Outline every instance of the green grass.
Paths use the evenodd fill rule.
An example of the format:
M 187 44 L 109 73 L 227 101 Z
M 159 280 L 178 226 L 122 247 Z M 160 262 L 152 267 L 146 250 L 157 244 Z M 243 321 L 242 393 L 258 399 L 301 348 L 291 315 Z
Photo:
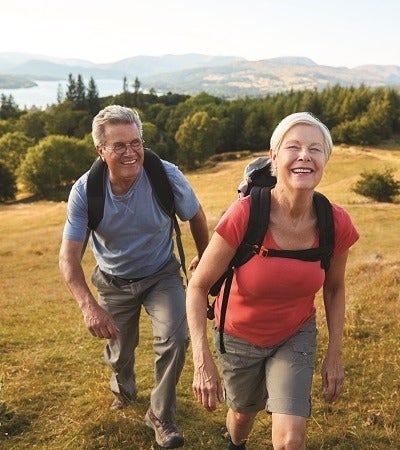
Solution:
M 58 252 L 66 205 L 60 201 L 0 206 L 0 448 L 5 450 L 26 449 L 88 449 L 138 450 L 157 448 L 153 433 L 142 424 L 153 382 L 153 359 L 151 331 L 146 314 L 142 316 L 141 342 L 137 357 L 137 373 L 140 392 L 137 404 L 123 411 L 110 411 L 109 372 L 102 359 L 103 342 L 92 337 L 85 329 L 81 314 L 62 281 L 58 271 Z M 396 179 L 400 178 L 400 151 L 341 147 L 335 150 L 320 189 L 334 201 L 343 205 L 350 213 L 362 237 L 350 252 L 347 276 L 347 304 L 344 349 L 346 380 L 343 396 L 333 405 L 326 404 L 322 398 L 319 370 L 326 343 L 326 328 L 323 318 L 322 298 L 318 297 L 319 348 L 317 368 L 313 388 L 313 414 L 308 423 L 308 449 L 400 449 L 400 359 L 398 350 L 400 346 L 400 263 L 399 204 L 376 204 L 354 194 L 350 188 L 363 169 L 394 167 Z M 179 386 L 177 421 L 186 438 L 186 449 L 223 449 L 227 447 L 218 430 L 224 423 L 226 409 L 222 404 L 216 413 L 208 413 L 194 402 L 191 391 L 192 373 L 191 353 L 189 349 L 187 361 Z M 202 202 L 212 229 L 221 214 L 236 197 L 236 185 L 249 158 L 222 162 L 214 167 L 187 174 Z M 249 450 L 271 448 L 271 424 L 269 416 L 260 412 L 248 445 Z M 193 256 L 194 248 L 188 236 L 188 226 L 185 222 L 182 229 L 188 261 Z M 88 251 L 83 261 L 88 277 L 94 262 Z

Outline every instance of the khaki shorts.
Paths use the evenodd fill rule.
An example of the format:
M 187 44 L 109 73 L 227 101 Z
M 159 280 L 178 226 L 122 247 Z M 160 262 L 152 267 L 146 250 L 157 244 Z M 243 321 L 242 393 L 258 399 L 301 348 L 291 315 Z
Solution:
M 282 343 L 268 348 L 259 347 L 228 334 L 224 334 L 224 342 L 227 353 L 221 354 L 219 347 L 219 330 L 215 329 L 214 341 L 224 381 L 226 402 L 233 411 L 245 413 L 253 413 L 265 409 L 267 412 L 309 417 L 311 413 L 311 388 L 316 356 L 316 338 L 317 332 L 315 318 L 312 318 L 294 335 Z

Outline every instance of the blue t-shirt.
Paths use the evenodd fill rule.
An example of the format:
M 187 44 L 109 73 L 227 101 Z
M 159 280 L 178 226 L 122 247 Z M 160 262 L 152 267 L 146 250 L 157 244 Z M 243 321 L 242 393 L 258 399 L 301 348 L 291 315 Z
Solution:
M 106 181 L 106 193 L 103 218 L 98 227 L 91 235 L 90 242 L 95 258 L 100 269 L 107 273 L 124 278 L 132 278 L 145 277 L 153 274 L 160 270 L 170 259 L 173 253 L 173 226 L 171 218 L 163 211 L 159 205 L 146 172 L 143 168 L 130 189 L 124 196 L 113 195 L 108 177 Z M 68 200 L 67 217 L 63 233 L 63 239 L 83 242 L 86 236 L 88 219 L 86 190 L 88 171 L 73 186 Z M 170 182 L 174 196 L 177 215 L 183 221 L 190 220 L 197 212 L 199 208 L 199 203 L 191 186 L 177 166 L 163 160 L 163 164 Z

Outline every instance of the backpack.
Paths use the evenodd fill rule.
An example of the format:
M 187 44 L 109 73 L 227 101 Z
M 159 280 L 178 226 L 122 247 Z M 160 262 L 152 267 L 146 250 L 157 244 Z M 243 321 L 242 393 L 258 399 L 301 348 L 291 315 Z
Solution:
M 219 293 L 224 282 L 225 283 L 221 306 L 219 335 L 220 349 L 221 353 L 226 353 L 223 338 L 224 326 L 229 296 L 234 270 L 247 262 L 256 254 L 262 257 L 280 257 L 297 259 L 305 261 L 321 261 L 321 266 L 326 272 L 329 268 L 330 262 L 334 247 L 334 227 L 332 207 L 328 199 L 320 193 L 315 192 L 313 199 L 317 214 L 319 233 L 319 247 L 300 250 L 278 250 L 265 248 L 262 244 L 264 236 L 268 227 L 271 201 L 271 189 L 276 183 L 276 179 L 271 173 L 271 159 L 266 157 L 261 157 L 249 164 L 244 171 L 244 178 L 238 187 L 239 197 L 250 195 L 250 213 L 248 225 L 244 238 L 230 262 L 226 271 L 210 289 L 209 294 L 215 297 Z M 214 301 L 211 305 L 208 301 L 207 312 L 207 317 L 212 320 L 214 316 Z
M 175 236 L 182 269 L 186 278 L 186 283 L 188 280 L 185 259 L 179 224 L 176 215 L 174 198 L 171 186 L 160 157 L 150 149 L 145 148 L 143 166 L 149 179 L 158 203 L 162 210 L 170 217 L 173 222 L 175 232 Z M 105 178 L 107 171 L 107 164 L 99 157 L 94 162 L 89 171 L 87 183 L 88 217 L 88 226 L 86 238 L 82 252 L 82 257 L 85 250 L 90 233 L 97 228 L 104 214 L 105 192 Z

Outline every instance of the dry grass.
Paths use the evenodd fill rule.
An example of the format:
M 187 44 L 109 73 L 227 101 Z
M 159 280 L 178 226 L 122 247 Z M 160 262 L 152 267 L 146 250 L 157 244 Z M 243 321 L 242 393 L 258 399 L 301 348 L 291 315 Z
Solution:
M 61 281 L 56 264 L 66 203 L 39 202 L 0 206 L 0 356 L 0 447 L 5 450 L 26 449 L 83 449 L 157 449 L 152 432 L 142 425 L 153 380 L 153 355 L 151 347 L 151 332 L 146 315 L 142 319 L 142 334 L 137 367 L 140 395 L 135 406 L 121 412 L 109 412 L 108 370 L 102 362 L 103 343 L 91 337 L 84 327 L 80 312 Z M 374 204 L 351 192 L 350 188 L 360 171 L 369 168 L 395 167 L 397 179 L 400 173 L 400 152 L 393 151 L 341 147 L 337 149 L 329 164 L 321 189 L 333 201 L 343 205 L 351 214 L 362 236 L 358 244 L 351 250 L 347 276 L 347 317 L 345 335 L 346 389 L 336 405 L 326 405 L 321 396 L 318 370 L 315 377 L 313 412 L 308 429 L 308 449 L 400 449 L 399 424 L 400 359 L 398 349 L 400 345 L 399 319 L 400 307 L 400 237 L 398 231 L 400 204 Z M 191 390 L 192 367 L 190 353 L 179 386 L 179 408 L 177 420 L 187 439 L 186 449 L 222 449 L 226 446 L 218 430 L 224 422 L 225 406 L 210 415 L 193 401 Z M 236 198 L 235 189 L 248 159 L 219 163 L 215 168 L 188 174 L 204 206 L 212 229 L 224 209 Z M 270 417 L 260 413 L 247 448 L 251 450 L 270 448 Z M 320 338 L 318 368 L 326 342 L 322 303 L 318 297 Z M 182 226 L 188 260 L 195 250 L 188 237 L 188 225 Z M 90 273 L 94 261 L 88 252 L 84 261 L 86 272 Z

